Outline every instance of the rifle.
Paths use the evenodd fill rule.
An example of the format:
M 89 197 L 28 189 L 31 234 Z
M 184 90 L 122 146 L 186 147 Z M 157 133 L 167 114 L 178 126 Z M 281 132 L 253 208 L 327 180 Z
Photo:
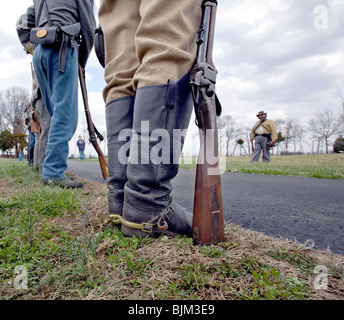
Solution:
M 196 118 L 196 124 L 199 128 L 200 140 L 200 149 L 197 161 L 192 230 L 194 242 L 197 244 L 216 243 L 214 242 L 224 241 L 224 228 L 222 198 L 220 169 L 219 171 L 217 117 L 221 112 L 221 105 L 215 93 L 215 87 L 217 71 L 212 60 L 212 50 L 214 37 L 215 21 L 217 2 L 216 0 L 204 0 L 202 4 L 202 20 L 198 34 L 197 45 L 197 56 L 195 64 L 190 75 L 190 84 L 192 88 Z
M 31 123 L 30 125 L 32 134 L 33 133 L 37 133 L 40 135 L 42 130 L 41 127 L 37 113 L 35 105 L 37 100 L 40 98 L 41 94 L 39 90 L 38 83 L 36 79 L 35 73 L 34 71 L 32 62 L 29 64 L 31 65 L 32 83 L 32 93 L 33 97 L 32 98 L 30 108 L 31 108 L 30 115 Z M 35 94 L 36 92 L 36 96 L 34 96 Z
M 94 125 L 92 121 L 91 115 L 88 103 L 88 99 L 85 81 L 85 71 L 79 63 L 79 77 L 81 89 L 84 105 L 87 124 L 89 135 L 89 140 L 92 144 L 98 155 L 98 158 L 100 165 L 102 173 L 104 179 L 107 179 L 109 175 L 108 170 L 108 165 L 107 160 L 104 155 L 98 144 L 97 137 L 98 137 L 100 141 L 103 141 L 103 136 L 99 132 Z

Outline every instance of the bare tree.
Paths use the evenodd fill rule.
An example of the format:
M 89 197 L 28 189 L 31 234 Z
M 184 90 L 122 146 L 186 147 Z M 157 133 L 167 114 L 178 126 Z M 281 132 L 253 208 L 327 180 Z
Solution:
M 344 98 L 341 91 L 340 90 L 338 86 L 337 85 L 338 92 L 342 102 L 342 108 L 340 118 L 341 116 L 342 122 L 343 124 L 344 122 Z M 344 82 L 342 82 L 343 84 L 344 86 Z
M 228 156 L 229 154 L 229 144 L 231 140 L 235 138 L 235 134 L 236 130 L 234 121 L 230 115 L 224 115 L 218 118 L 218 128 L 220 144 L 220 154 L 224 154 L 221 151 L 224 145 L 226 150 L 225 155 Z
M 239 147 L 239 151 L 241 157 L 241 153 L 243 149 L 245 154 L 246 154 L 246 151 L 244 147 L 243 146 L 245 141 L 241 138 L 245 135 L 245 130 L 242 128 L 238 127 L 234 129 L 233 137 L 234 141 L 234 147 L 232 153 L 233 157 L 235 155 L 235 151 L 237 147 L 238 145 Z
M 245 151 L 245 154 L 250 155 L 251 155 L 251 142 L 250 140 L 251 128 L 245 128 L 245 133 L 244 131 L 245 138 L 247 145 L 247 151 Z
M 322 147 L 322 137 L 320 137 L 313 133 L 313 134 L 311 138 L 311 143 L 312 149 L 311 153 L 314 154 L 319 154 Z
M 242 150 L 243 150 L 245 155 L 247 155 L 247 153 L 244 147 L 243 148 L 244 142 L 245 141 L 241 138 L 240 138 L 236 140 L 236 142 L 235 146 L 233 150 L 233 155 L 234 157 L 235 150 L 238 145 L 239 145 L 239 153 L 241 157 L 242 154 Z
M 277 134 L 277 142 L 276 140 L 277 149 L 276 153 L 278 156 L 279 152 L 279 147 L 281 143 L 281 142 L 285 141 L 285 137 L 283 136 L 281 131 L 278 131 Z
M 288 153 L 289 143 L 292 138 L 292 133 L 294 124 L 294 120 L 292 119 L 287 119 L 285 122 L 284 130 L 285 144 L 285 149 L 284 151 L 286 155 Z
M 275 122 L 277 132 L 282 132 L 284 123 L 285 123 L 285 120 L 279 119 L 277 119 L 273 122 Z
M 3 129 L 7 129 L 14 134 L 17 133 L 25 133 L 25 110 L 30 101 L 30 96 L 28 92 L 24 88 L 17 86 L 12 86 L 5 91 L 5 94 L 0 97 L 1 99 L 0 105 L 1 107 L 2 121 L 1 125 Z
M 302 152 L 302 139 L 305 132 L 306 131 L 302 128 L 297 120 L 295 120 L 294 123 L 293 127 L 291 129 L 291 140 L 293 144 L 294 148 L 293 152 L 295 153 L 297 150 L 297 144 L 299 143 L 300 152 Z
M 3 99 L 3 94 L 4 93 L 0 92 L 0 133 L 6 130 L 6 127 L 4 115 L 5 107 L 5 103 Z
M 281 119 L 277 119 L 273 122 L 275 122 L 276 128 L 278 134 L 277 145 L 277 156 L 279 153 L 279 149 L 282 141 L 285 141 L 285 139 L 282 134 L 283 126 L 285 122 L 285 121 Z
M 324 141 L 326 150 L 326 154 L 328 154 L 329 139 L 333 136 L 341 132 L 342 128 L 342 123 L 340 118 L 332 112 L 332 110 L 327 109 L 322 113 L 316 114 L 310 119 L 309 124 L 309 129 L 315 136 Z

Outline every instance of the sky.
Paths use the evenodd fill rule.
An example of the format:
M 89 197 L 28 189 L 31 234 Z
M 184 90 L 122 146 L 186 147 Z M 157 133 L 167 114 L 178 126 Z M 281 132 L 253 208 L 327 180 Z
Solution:
M 307 126 L 309 119 L 315 114 L 323 113 L 326 108 L 338 113 L 342 111 L 342 101 L 339 91 L 344 95 L 344 0 L 220 0 L 217 11 L 215 38 L 213 60 L 218 71 L 216 91 L 223 108 L 222 115 L 230 114 L 238 127 L 251 128 L 257 119 L 256 114 L 263 109 L 271 120 L 297 119 L 301 125 Z M 31 75 L 30 66 L 31 56 L 25 54 L 17 37 L 15 26 L 17 19 L 32 4 L 32 0 L 14 0 L 6 3 L 6 9 L 0 12 L 1 49 L 0 54 L 0 91 L 17 84 L 31 91 Z M 101 133 L 106 137 L 105 112 L 105 105 L 101 95 L 104 86 L 103 71 L 93 51 L 86 66 L 86 77 L 91 113 L 94 124 Z M 84 135 L 86 124 L 81 95 L 79 101 L 79 124 L 75 136 L 70 143 L 70 153 L 77 153 L 75 143 L 79 134 Z M 195 134 L 198 130 L 194 123 L 194 116 L 192 116 L 185 148 L 186 153 L 194 154 L 197 149 L 194 142 Z M 95 0 L 96 20 L 100 0 Z M 85 151 L 95 154 L 90 144 Z M 100 145 L 106 154 L 106 145 L 103 141 Z

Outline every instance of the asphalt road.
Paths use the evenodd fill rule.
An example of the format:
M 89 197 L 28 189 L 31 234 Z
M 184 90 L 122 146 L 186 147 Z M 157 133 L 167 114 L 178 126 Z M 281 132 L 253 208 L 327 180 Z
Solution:
M 249 229 L 259 231 L 271 236 L 285 238 L 303 243 L 309 240 L 314 240 L 316 249 L 329 249 L 335 253 L 344 254 L 344 180 L 334 180 L 285 176 L 275 176 L 256 174 L 230 173 L 226 172 L 222 176 L 222 194 L 225 220 Z M 194 192 L 195 170 L 181 169 L 172 183 L 174 187 L 173 196 L 183 206 L 192 213 Z M 68 171 L 81 177 L 103 183 L 107 182 L 103 179 L 98 162 L 68 160 Z

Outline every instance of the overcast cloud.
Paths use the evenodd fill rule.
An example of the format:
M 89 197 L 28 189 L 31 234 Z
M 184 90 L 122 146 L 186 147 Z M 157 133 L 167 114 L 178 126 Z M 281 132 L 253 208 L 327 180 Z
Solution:
M 338 93 L 338 85 L 344 95 L 343 73 L 344 53 L 343 25 L 344 21 L 344 0 L 323 1 L 319 0 L 220 0 L 217 13 L 216 32 L 214 51 L 214 62 L 219 72 L 217 80 L 217 93 L 221 101 L 224 114 L 230 114 L 235 122 L 244 128 L 253 126 L 258 111 L 265 110 L 271 119 L 295 118 L 306 125 L 313 114 L 322 112 L 327 108 L 340 113 L 342 102 Z M 25 55 L 16 34 L 15 24 L 19 16 L 32 4 L 32 0 L 16 0 L 6 3 L 6 9 L 0 13 L 1 48 L 0 57 L 0 90 L 2 91 L 13 85 L 19 85 L 31 90 L 30 56 Z M 100 131 L 105 133 L 105 115 L 101 91 L 104 85 L 102 69 L 92 52 L 87 68 L 87 83 L 93 120 Z M 80 104 L 78 136 L 85 124 L 82 104 Z M 198 130 L 192 124 L 189 131 L 192 133 Z M 100 3 L 96 2 L 95 13 Z
M 343 79 L 344 43 L 342 35 L 343 31 L 344 1 L 340 0 L 333 1 L 301 0 L 280 1 L 276 0 L 244 1 L 221 1 L 218 10 L 216 32 L 216 46 L 214 56 L 214 60 L 219 72 L 217 90 L 223 105 L 225 113 L 230 113 L 235 121 L 250 127 L 255 120 L 255 114 L 261 109 L 267 111 L 270 118 L 285 118 L 290 117 L 306 121 L 315 113 L 322 112 L 325 108 L 329 108 L 336 112 L 340 111 L 341 103 L 337 88 Z

